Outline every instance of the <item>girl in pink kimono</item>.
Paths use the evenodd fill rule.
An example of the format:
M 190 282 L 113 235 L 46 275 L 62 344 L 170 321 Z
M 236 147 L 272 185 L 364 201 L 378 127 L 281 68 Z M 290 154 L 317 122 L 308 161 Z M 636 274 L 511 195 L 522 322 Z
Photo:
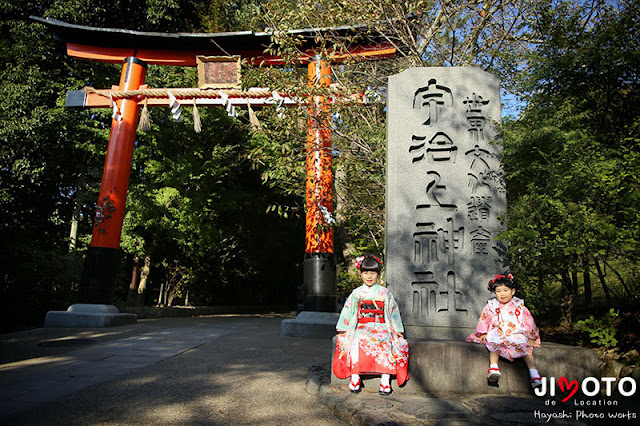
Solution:
M 495 294 L 495 298 L 489 300 L 482 312 L 476 328 L 476 332 L 467 337 L 468 342 L 485 344 L 489 351 L 490 365 L 488 372 L 488 378 L 489 382 L 497 383 L 501 375 L 498 365 L 499 355 L 511 361 L 515 358 L 523 358 L 529 369 L 532 387 L 535 388 L 541 385 L 541 377 L 537 370 L 532 352 L 534 347 L 540 347 L 540 338 L 539 331 L 530 312 L 524 305 L 523 301 L 515 296 L 515 280 L 511 274 L 505 275 L 497 274 L 489 283 L 488 289 Z
M 390 376 L 395 375 L 399 386 L 408 380 L 408 345 L 402 334 L 404 330 L 397 303 L 390 291 L 377 283 L 382 263 L 377 257 L 368 255 L 356 258 L 356 264 L 364 284 L 353 291 L 344 304 L 336 329 L 339 333 L 333 359 L 333 371 L 337 378 L 350 378 L 349 389 L 355 393 L 360 392 L 362 385 L 360 375 L 381 375 L 379 393 L 384 396 L 391 394 Z

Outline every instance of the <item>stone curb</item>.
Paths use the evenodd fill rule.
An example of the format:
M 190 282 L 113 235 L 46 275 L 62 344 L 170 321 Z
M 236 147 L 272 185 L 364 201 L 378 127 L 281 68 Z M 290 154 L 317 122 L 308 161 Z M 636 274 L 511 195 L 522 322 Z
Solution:
M 560 401 L 561 397 L 555 399 L 556 403 L 549 405 L 550 398 L 518 395 L 497 395 L 488 393 L 463 395 L 442 393 L 433 394 L 409 392 L 405 389 L 398 389 L 390 396 L 380 396 L 377 392 L 377 385 L 373 390 L 371 384 L 365 383 L 365 388 L 359 394 L 352 394 L 344 384 L 330 385 L 331 372 L 329 363 L 320 366 L 309 365 L 307 384 L 307 392 L 319 396 L 321 402 L 331 410 L 338 419 L 352 425 L 455 425 L 538 424 L 555 424 L 580 425 L 603 424 L 602 421 L 589 416 L 608 410 L 599 406 L 575 407 L 573 399 L 565 404 Z M 630 420 L 638 420 L 635 398 L 622 399 L 620 407 L 615 407 L 614 411 L 634 413 L 632 418 L 614 424 L 631 424 Z M 576 418 L 579 410 L 587 415 L 586 421 Z
M 329 363 L 324 365 L 310 365 L 306 382 L 306 391 L 311 394 L 319 396 L 323 404 L 330 408 L 339 419 L 351 425 L 421 425 L 438 423 L 453 424 L 486 424 L 478 421 L 472 421 L 474 414 L 472 410 L 460 403 L 399 391 L 398 394 L 385 397 L 378 394 L 377 389 L 364 389 L 358 394 L 353 394 L 344 386 L 330 384 L 331 375 Z

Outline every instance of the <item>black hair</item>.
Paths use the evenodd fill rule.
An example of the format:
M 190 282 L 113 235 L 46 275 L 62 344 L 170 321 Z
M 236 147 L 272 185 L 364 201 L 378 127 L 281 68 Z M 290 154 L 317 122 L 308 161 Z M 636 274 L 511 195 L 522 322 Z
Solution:
M 360 272 L 371 271 L 379 273 L 381 272 L 381 264 L 373 255 L 367 254 L 363 259 L 360 264 Z
M 488 290 L 493 293 L 497 287 L 502 285 L 506 286 L 511 289 L 516 289 L 516 280 L 509 272 L 504 275 L 497 274 L 488 284 Z

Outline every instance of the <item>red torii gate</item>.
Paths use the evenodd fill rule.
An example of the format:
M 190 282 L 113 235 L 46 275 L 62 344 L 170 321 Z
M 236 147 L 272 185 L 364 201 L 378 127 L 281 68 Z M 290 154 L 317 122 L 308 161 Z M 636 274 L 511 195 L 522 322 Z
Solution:
M 57 20 L 32 16 L 31 18 L 50 27 L 56 39 L 66 43 L 67 53 L 71 57 L 98 62 L 123 63 L 119 85 L 109 90 L 85 91 L 68 91 L 66 107 L 110 108 L 116 105 L 106 156 L 91 243 L 86 255 L 83 275 L 80 285 L 80 303 L 112 305 L 120 258 L 120 242 L 135 139 L 142 104 L 146 99 L 149 106 L 169 106 L 171 101 L 168 94 L 154 96 L 117 94 L 145 89 L 146 64 L 196 66 L 198 56 L 238 56 L 256 65 L 280 66 L 287 65 L 284 58 L 265 53 L 273 33 L 238 32 L 209 34 L 144 32 L 109 28 L 99 28 L 70 24 Z M 333 178 L 331 170 L 331 132 L 328 124 L 331 108 L 330 101 L 322 96 L 314 96 L 308 100 L 309 117 L 307 126 L 306 241 L 304 268 L 305 311 L 336 312 L 335 263 L 332 226 L 326 226 L 324 216 L 333 212 Z M 303 41 L 295 63 L 308 66 L 309 85 L 328 88 L 330 84 L 330 64 L 350 58 L 373 59 L 389 58 L 395 55 L 396 47 L 388 42 L 361 38 L 357 27 L 341 27 L 328 29 L 308 29 L 291 31 Z M 205 94 L 211 101 L 208 105 L 233 105 L 233 99 L 256 102 L 275 97 L 286 104 L 297 104 L 296 100 L 271 93 L 220 90 Z M 318 56 L 317 35 L 329 31 L 354 40 L 346 52 L 326 52 L 324 57 Z M 169 89 L 180 102 L 181 89 Z

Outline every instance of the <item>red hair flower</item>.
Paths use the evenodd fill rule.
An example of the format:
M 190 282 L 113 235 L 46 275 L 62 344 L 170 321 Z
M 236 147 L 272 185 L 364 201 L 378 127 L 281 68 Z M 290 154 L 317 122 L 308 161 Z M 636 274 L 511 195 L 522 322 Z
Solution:
M 494 278 L 490 281 L 491 284 L 495 283 L 498 280 L 504 277 L 504 276 L 499 274 L 495 274 Z
M 512 274 L 509 273 L 508 275 L 495 274 L 494 278 L 489 282 L 492 284 L 501 279 L 506 279 L 504 278 L 511 280 L 512 282 L 514 278 Z

